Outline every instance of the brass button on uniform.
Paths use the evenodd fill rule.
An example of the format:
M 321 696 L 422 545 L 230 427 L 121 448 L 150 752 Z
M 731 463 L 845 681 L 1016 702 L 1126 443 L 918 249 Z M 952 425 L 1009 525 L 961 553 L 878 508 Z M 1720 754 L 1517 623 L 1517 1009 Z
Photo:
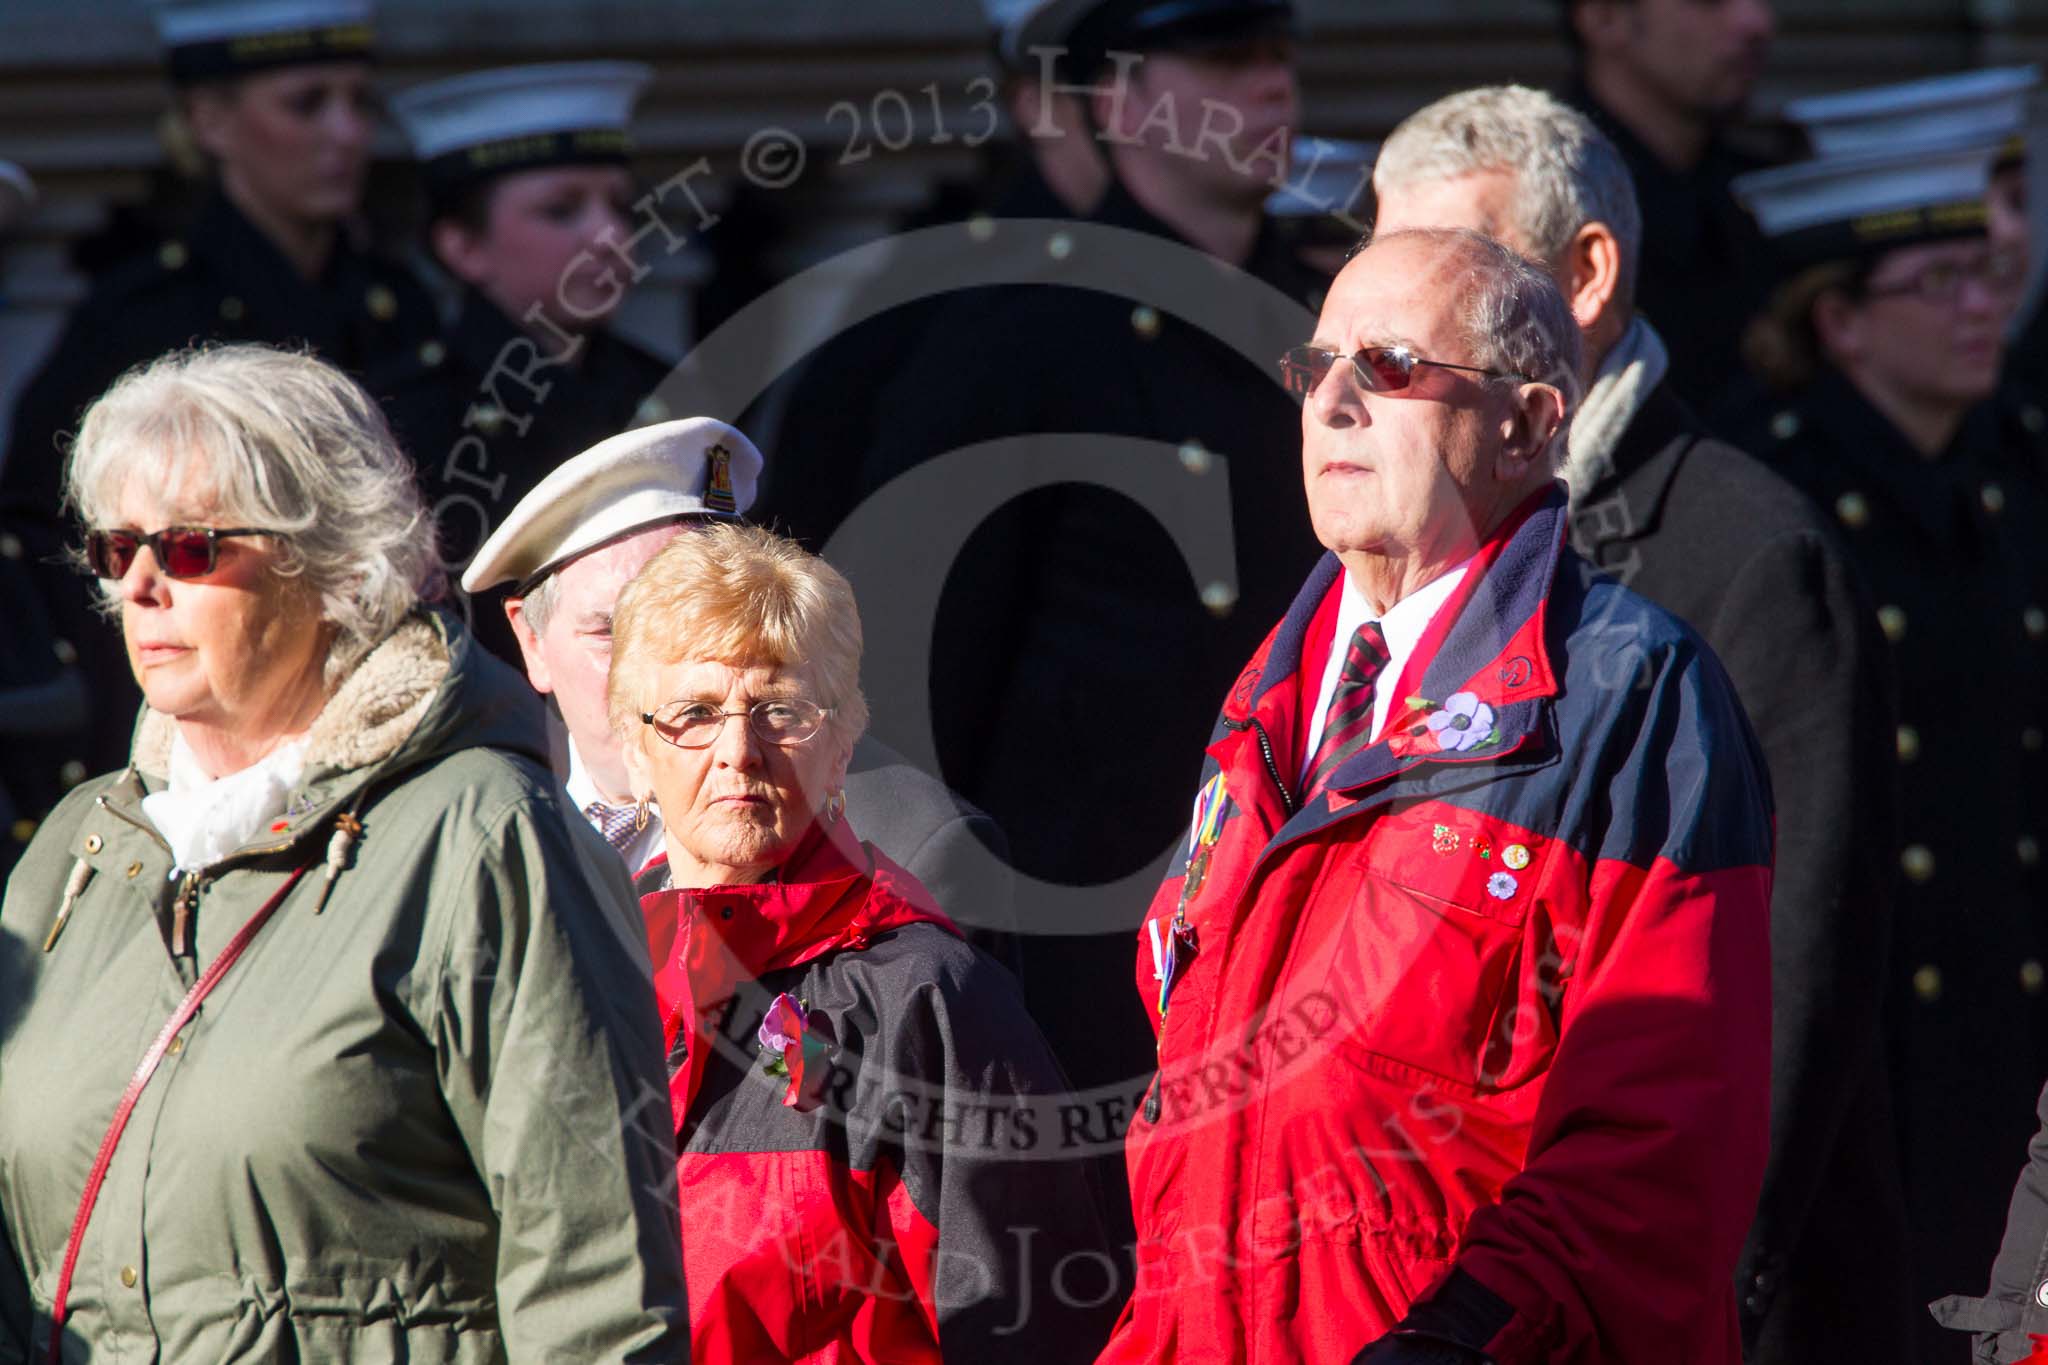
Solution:
M 246 315 L 246 306 L 240 298 L 235 296 L 226 296 L 219 302 L 218 311 L 221 319 L 231 322 L 239 321 Z
M 1939 967 L 1927 965 L 1918 969 L 1913 975 L 1912 982 L 1915 993 L 1923 1001 L 1931 1003 L 1939 999 L 1942 988 L 1942 977 Z
M 1988 482 L 1980 488 L 1980 503 L 1988 514 L 1996 515 L 2003 511 L 2006 504 L 2006 498 L 2002 487 L 1994 482 Z
M 1897 755 L 1900 762 L 1905 763 L 1913 762 L 1919 756 L 1921 745 L 1919 734 L 1913 726 L 1901 725 L 1897 728 L 1896 743 Z
M 1798 414 L 1791 410 L 1784 410 L 1774 415 L 1770 422 L 1770 430 L 1773 436 L 1780 440 L 1791 440 L 1801 429 L 1802 423 Z
M 84 851 L 88 854 L 97 854 L 105 846 L 102 836 L 97 833 L 92 833 L 85 837 L 83 844 Z
M 1138 305 L 1131 314 L 1131 326 L 1140 338 L 1147 340 L 1155 339 L 1159 335 L 1161 328 L 1161 317 L 1157 310 L 1148 305 Z
M 2027 959 L 2020 967 L 2019 976 L 2022 989 L 2026 994 L 2033 995 L 2041 994 L 2044 984 L 2048 984 L 2048 972 L 2040 961 L 2035 959 Z
M 1924 845 L 1915 843 L 1906 847 L 1900 854 L 1901 867 L 1908 879 L 1916 883 L 1925 883 L 1934 875 L 1935 867 L 1934 854 Z
M 1877 618 L 1883 633 L 1890 642 L 1897 644 L 1903 640 L 1907 629 L 1907 616 L 1903 609 L 1893 604 L 1884 604 L 1877 609 Z
M 167 1048 L 168 1055 L 180 1055 L 184 1049 L 185 1041 L 181 1034 L 174 1037 Z
M 120 1270 L 119 1277 L 123 1287 L 134 1288 L 138 1282 L 139 1276 L 136 1268 L 132 1265 L 125 1265 Z
M 1870 510 L 1867 499 L 1859 492 L 1851 491 L 1842 494 L 1835 502 L 1835 509 L 1838 517 L 1846 527 L 1856 529 L 1865 526 L 1869 520 Z
M 370 286 L 365 297 L 365 306 L 372 317 L 379 321 L 391 321 L 398 313 L 398 300 L 390 288 L 381 284 Z
M 128 879 L 133 879 L 138 876 L 142 868 L 142 864 L 138 861 L 132 863 L 125 869 L 125 874 Z

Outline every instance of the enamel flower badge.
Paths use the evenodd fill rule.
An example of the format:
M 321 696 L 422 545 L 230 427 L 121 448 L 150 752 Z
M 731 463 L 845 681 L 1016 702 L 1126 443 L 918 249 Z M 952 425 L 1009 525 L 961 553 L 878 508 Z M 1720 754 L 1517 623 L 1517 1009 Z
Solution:
M 1440 750 L 1446 752 L 1464 752 L 1499 740 L 1494 708 L 1478 699 L 1473 692 L 1461 692 L 1451 695 L 1442 705 L 1431 708 L 1425 723 Z
M 822 1018 L 813 1019 L 806 1003 L 785 992 L 777 996 L 767 1010 L 756 1036 L 767 1059 L 762 1067 L 765 1074 L 789 1079 L 782 1105 L 804 1112 L 817 1108 L 821 1102 L 828 1057 L 833 1041 L 830 1028 Z

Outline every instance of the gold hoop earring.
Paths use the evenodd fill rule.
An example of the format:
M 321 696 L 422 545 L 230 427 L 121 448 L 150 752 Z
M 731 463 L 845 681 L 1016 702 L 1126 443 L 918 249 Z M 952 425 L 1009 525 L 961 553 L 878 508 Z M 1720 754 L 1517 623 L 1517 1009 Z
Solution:
M 636 832 L 644 832 L 648 825 L 650 817 L 649 810 L 650 796 L 643 796 L 638 802 L 635 810 L 634 827 Z
M 838 823 L 844 816 L 846 801 L 843 790 L 836 790 L 828 795 L 823 812 L 828 823 Z

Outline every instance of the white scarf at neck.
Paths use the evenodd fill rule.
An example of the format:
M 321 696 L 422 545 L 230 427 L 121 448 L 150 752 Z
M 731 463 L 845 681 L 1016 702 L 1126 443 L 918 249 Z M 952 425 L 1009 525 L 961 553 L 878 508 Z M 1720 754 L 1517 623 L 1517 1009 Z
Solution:
M 1568 456 L 1563 473 L 1575 504 L 1602 481 L 1612 469 L 1615 449 L 1646 398 L 1664 378 L 1670 361 L 1663 341 L 1641 317 L 1633 319 L 1624 334 L 1606 356 L 1567 430 Z
M 253 765 L 216 779 L 206 774 L 181 732 L 172 740 L 167 787 L 142 799 L 143 811 L 172 848 L 176 872 L 206 868 L 242 846 L 283 812 L 304 771 L 306 747 L 304 739 L 283 746 Z

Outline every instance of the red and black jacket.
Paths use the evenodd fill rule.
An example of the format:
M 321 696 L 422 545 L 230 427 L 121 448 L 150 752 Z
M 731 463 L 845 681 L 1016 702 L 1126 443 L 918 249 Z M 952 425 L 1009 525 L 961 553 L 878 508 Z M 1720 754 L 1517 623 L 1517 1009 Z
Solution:
M 1341 1362 L 1396 1328 L 1457 1340 L 1502 1364 L 1738 1361 L 1732 1271 L 1760 1189 L 1768 1127 L 1770 798 L 1764 767 L 1730 683 L 1689 629 L 1565 551 L 1562 492 L 1533 499 L 1483 549 L 1418 646 L 1381 738 L 1340 767 L 1329 791 L 1304 804 L 1293 790 L 1343 580 L 1335 557 L 1325 560 L 1229 697 L 1211 743 L 1185 870 L 1163 885 L 1140 940 L 1140 989 L 1156 1003 L 1165 945 L 1176 944 L 1172 991 L 1159 1028 L 1160 1074 L 1127 1143 L 1139 1240 L 1139 1283 L 1103 1362 Z
M 678 1142 L 677 1187 L 696 1365 L 772 1361 L 906 1365 L 943 1359 L 1002 1362 L 1087 1359 L 1106 1336 L 1115 1300 L 1083 1291 L 1109 1264 L 1094 1195 L 1081 1165 L 1060 1153 L 1048 1124 L 1066 1086 L 1007 973 L 965 942 L 907 872 L 838 829 L 832 839 L 814 833 L 774 884 L 659 892 L 643 897 L 669 1051 Z M 771 1074 L 759 1033 L 765 1013 L 785 994 L 803 1010 L 802 1039 L 785 1074 Z

